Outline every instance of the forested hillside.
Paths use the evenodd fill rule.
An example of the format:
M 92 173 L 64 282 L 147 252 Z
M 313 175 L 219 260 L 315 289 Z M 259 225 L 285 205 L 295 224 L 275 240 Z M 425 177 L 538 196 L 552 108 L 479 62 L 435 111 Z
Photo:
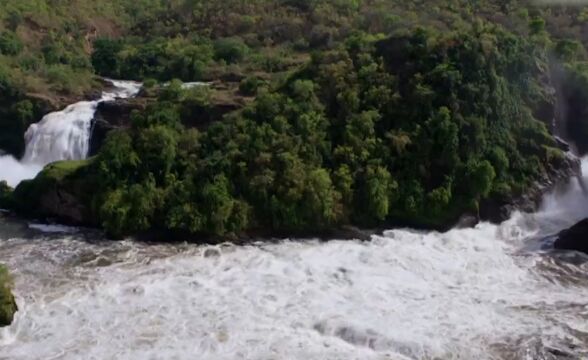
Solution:
M 537 182 L 569 165 L 553 136 L 558 120 L 581 119 L 588 111 L 588 78 L 585 47 L 588 43 L 588 9 L 577 6 L 540 6 L 531 1 L 491 1 L 299 0 L 55 1 L 16 1 L 0 1 L 0 148 L 17 155 L 23 152 L 22 134 L 28 125 L 61 97 L 77 98 L 100 86 L 97 76 L 138 80 L 145 82 L 144 96 L 149 98 L 147 110 L 135 112 L 127 129 L 112 132 L 98 155 L 85 162 L 52 164 L 35 181 L 23 183 L 6 201 L 22 212 L 48 216 L 41 205 L 44 190 L 58 187 L 80 200 L 88 223 L 105 227 L 111 235 L 120 236 L 155 229 L 187 234 L 224 235 L 254 231 L 311 233 L 349 224 L 372 227 L 393 224 L 442 228 L 452 224 L 464 213 L 479 214 L 485 202 L 505 203 L 524 194 Z M 206 124 L 198 121 L 196 108 L 206 108 L 215 90 L 203 88 L 185 90 L 175 78 L 181 81 L 213 81 L 233 91 L 224 93 L 248 97 L 248 106 Z M 561 132 L 575 134 L 581 140 L 588 127 L 577 121 Z

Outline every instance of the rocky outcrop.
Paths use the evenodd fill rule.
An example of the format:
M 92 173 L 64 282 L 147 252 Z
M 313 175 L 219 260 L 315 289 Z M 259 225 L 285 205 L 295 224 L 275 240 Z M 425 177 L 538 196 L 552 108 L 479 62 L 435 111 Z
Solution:
M 183 125 L 189 128 L 201 128 L 206 126 L 215 121 L 221 121 L 225 115 L 243 108 L 252 98 L 239 95 L 237 89 L 224 83 L 218 82 L 212 85 L 212 90 L 210 96 L 205 103 L 196 102 L 192 103 L 188 101 L 183 104 L 181 116 Z M 148 94 L 143 90 L 139 97 L 126 99 L 118 99 L 110 101 L 102 102 L 98 105 L 94 119 L 92 133 L 90 141 L 90 156 L 97 154 L 105 140 L 108 133 L 114 129 L 129 128 L 131 125 L 131 114 L 135 111 L 144 112 L 151 101 L 155 101 L 153 97 L 142 97 Z
M 73 225 L 98 226 L 97 220 L 93 213 L 90 205 L 93 189 L 95 189 L 99 180 L 94 177 L 85 175 L 89 161 L 65 161 L 49 164 L 35 179 L 21 182 L 13 192 L 11 197 L 13 208 L 21 216 L 55 220 L 62 224 Z
M 88 224 L 88 211 L 85 205 L 80 201 L 79 197 L 66 190 L 59 187 L 54 187 L 46 192 L 40 197 L 39 202 L 40 209 L 41 209 L 52 217 L 57 218 L 62 222 L 69 224 Z
M 204 104 L 185 104 L 184 113 L 182 116 L 183 125 L 190 128 L 198 128 L 203 127 L 213 122 L 222 120 L 225 115 L 243 108 L 250 100 L 250 98 L 238 95 L 234 89 L 215 89 L 212 93 L 208 103 Z
M 12 283 L 9 273 L 5 266 L 0 265 L 0 327 L 7 326 L 11 324 L 18 309 L 14 296 L 11 291 Z
M 572 227 L 559 233 L 558 237 L 554 244 L 554 248 L 562 250 L 570 250 L 579 251 L 588 254 L 588 219 L 585 219 L 580 222 Z
M 545 174 L 543 178 L 536 182 L 530 189 L 520 196 L 512 198 L 495 198 L 487 199 L 481 202 L 479 215 L 481 220 L 499 223 L 508 219 L 513 211 L 517 210 L 525 212 L 531 212 L 536 211 L 541 202 L 544 195 L 558 185 L 566 182 L 575 177 L 580 176 L 581 172 L 579 158 L 568 152 L 562 160 L 561 164 L 557 167 L 553 167 Z
M 111 130 L 129 127 L 131 122 L 131 115 L 133 111 L 144 111 L 147 106 L 148 100 L 144 98 L 131 98 L 129 99 L 120 99 L 109 101 L 99 103 L 94 117 L 89 152 L 90 156 L 97 154 L 107 135 Z

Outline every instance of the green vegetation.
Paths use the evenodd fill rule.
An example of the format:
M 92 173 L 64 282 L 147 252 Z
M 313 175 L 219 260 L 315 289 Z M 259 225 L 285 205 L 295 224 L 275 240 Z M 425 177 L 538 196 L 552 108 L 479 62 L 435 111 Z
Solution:
M 277 232 L 315 231 L 346 223 L 370 226 L 391 222 L 438 227 L 454 221 L 465 211 L 475 212 L 484 197 L 521 193 L 551 167 L 556 167 L 560 152 L 543 123 L 533 118 L 530 106 L 543 94 L 536 94 L 537 61 L 547 58 L 543 50 L 530 42 L 498 28 L 480 26 L 473 34 L 460 32 L 437 34 L 423 30 L 383 39 L 362 35 L 351 36 L 342 47 L 314 54 L 311 62 L 274 88 L 262 88 L 251 106 L 201 131 L 184 129 L 182 114 L 187 114 L 196 92 L 173 92 L 169 89 L 143 114 L 135 114 L 132 130 L 112 134 L 91 167 L 90 176 L 104 180 L 96 191 L 99 207 L 95 209 L 105 228 L 116 236 L 157 227 L 184 232 L 223 235 L 255 229 L 270 229 Z
M 13 320 L 14 315 L 17 310 L 17 306 L 14 297 L 11 292 L 12 280 L 8 271 L 5 266 L 0 264 L 0 327 L 7 326 L 11 324 Z
M 34 208 L 42 191 L 56 184 L 82 196 L 91 217 L 116 237 L 152 229 L 217 237 L 253 231 L 286 232 L 315 232 L 350 223 L 365 226 L 397 224 L 439 228 L 451 224 L 464 212 L 477 213 L 483 200 L 512 198 L 521 194 L 546 173 L 562 165 L 563 156 L 549 132 L 557 99 L 550 69 L 557 63 L 565 64 L 566 81 L 574 84 L 577 105 L 588 99 L 588 77 L 584 77 L 587 39 L 582 37 L 581 25 L 587 21 L 586 12 L 577 7 L 537 7 L 531 1 L 401 0 L 218 0 L 64 1 L 48 7 L 45 1 L 26 0 L 15 4 L 1 3 L 0 54 L 0 106 L 2 126 L 21 132 L 35 117 L 35 104 L 27 102 L 27 93 L 40 90 L 63 94 L 83 91 L 93 73 L 103 76 L 145 80 L 147 93 L 156 97 L 145 112 L 133 114 L 131 128 L 111 133 L 97 157 L 63 173 L 64 163 L 46 170 L 35 181 L 23 183 L 15 192 L 15 203 Z M 251 104 L 211 124 L 201 124 L 194 117 L 210 105 L 211 94 L 203 89 L 182 90 L 180 81 L 216 80 L 250 98 Z M 0 147 L 17 154 L 23 147 L 13 137 L 0 131 Z

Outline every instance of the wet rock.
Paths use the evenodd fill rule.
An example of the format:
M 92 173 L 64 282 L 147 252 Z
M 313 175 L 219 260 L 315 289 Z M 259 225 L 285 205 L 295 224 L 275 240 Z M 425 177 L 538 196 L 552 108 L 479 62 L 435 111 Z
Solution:
M 98 105 L 93 122 L 92 132 L 90 140 L 90 156 L 96 155 L 104 142 L 108 133 L 113 130 L 117 129 L 130 127 L 131 119 L 131 115 L 133 111 L 144 111 L 147 106 L 147 100 L 143 98 L 133 98 L 129 99 L 119 99 L 110 101 L 102 102 Z
M 11 291 L 12 282 L 9 274 L 7 268 L 0 264 L 0 327 L 10 325 L 14 319 L 14 315 L 18 309 L 15 299 Z
M 204 251 L 203 256 L 206 258 L 218 257 L 221 256 L 221 253 L 219 249 L 213 248 L 208 248 Z
M 554 248 L 562 250 L 573 250 L 582 252 L 588 254 L 588 219 L 584 219 L 575 225 L 570 228 L 559 233 L 558 237 L 554 244 Z
M 55 217 L 68 224 L 88 224 L 88 213 L 89 211 L 85 205 L 80 201 L 79 196 L 73 194 L 64 188 L 56 187 L 49 190 L 40 197 L 40 203 L 41 209 L 52 217 Z
M 547 83 L 550 80 L 542 79 L 543 87 L 545 94 L 544 98 L 539 101 L 534 107 L 534 111 L 533 114 L 535 118 L 541 121 L 547 125 L 547 126 L 551 126 L 554 120 L 557 116 L 557 103 L 555 93 L 555 89 Z
M 561 138 L 557 136 L 554 137 L 554 138 L 559 149 L 566 152 L 570 151 L 570 144 Z
M 77 176 L 79 171 L 83 171 L 88 163 L 87 161 L 77 161 L 75 162 L 57 162 L 49 165 L 34 179 L 21 182 L 14 191 L 12 197 L 14 206 L 13 210 L 20 216 L 39 219 L 51 219 L 61 224 L 68 225 L 96 226 L 98 220 L 93 211 L 88 199 L 88 194 L 91 194 L 96 185 L 85 178 Z
M 471 214 L 465 214 L 460 217 L 455 227 L 463 229 L 464 228 L 471 228 L 475 227 L 478 223 L 480 219 L 476 216 Z

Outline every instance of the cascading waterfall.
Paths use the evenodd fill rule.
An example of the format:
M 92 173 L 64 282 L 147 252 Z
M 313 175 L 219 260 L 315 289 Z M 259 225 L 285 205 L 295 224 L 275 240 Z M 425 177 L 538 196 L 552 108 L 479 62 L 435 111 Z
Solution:
M 63 110 L 48 114 L 39 122 L 31 125 L 25 134 L 26 149 L 23 158 L 19 162 L 11 156 L 0 156 L 0 180 L 6 180 L 10 186 L 15 186 L 22 180 L 32 178 L 46 165 L 52 162 L 63 160 L 76 160 L 85 159 L 88 153 L 91 133 L 91 124 L 97 107 L 100 102 L 135 96 L 141 88 L 141 83 L 126 81 L 108 80 L 113 84 L 114 88 L 103 93 L 101 98 L 96 101 L 83 101 L 68 106 Z

